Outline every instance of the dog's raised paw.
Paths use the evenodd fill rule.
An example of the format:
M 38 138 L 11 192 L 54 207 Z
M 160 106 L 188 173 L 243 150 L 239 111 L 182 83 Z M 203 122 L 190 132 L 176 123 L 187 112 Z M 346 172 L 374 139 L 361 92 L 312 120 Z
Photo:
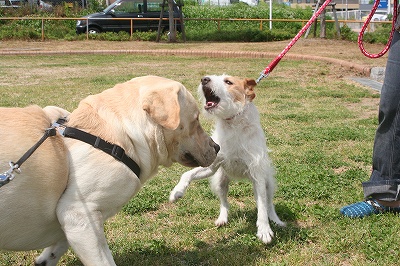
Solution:
M 175 191 L 173 190 L 170 194 L 169 201 L 172 202 L 176 202 L 178 200 L 183 197 L 184 193 L 180 191 Z

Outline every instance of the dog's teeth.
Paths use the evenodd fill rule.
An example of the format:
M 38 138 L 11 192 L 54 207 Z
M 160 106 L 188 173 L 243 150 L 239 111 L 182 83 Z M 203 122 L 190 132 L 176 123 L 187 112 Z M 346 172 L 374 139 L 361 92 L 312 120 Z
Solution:
M 217 103 L 213 102 L 209 101 L 211 102 L 207 102 L 205 106 L 206 109 L 212 108 L 213 107 L 217 105 L 215 104 Z

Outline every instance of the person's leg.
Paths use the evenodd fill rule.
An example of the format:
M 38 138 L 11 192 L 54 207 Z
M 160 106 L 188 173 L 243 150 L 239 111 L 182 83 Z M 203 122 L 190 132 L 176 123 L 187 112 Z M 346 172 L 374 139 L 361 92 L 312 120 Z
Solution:
M 373 155 L 373 172 L 369 181 L 363 183 L 364 193 L 366 198 L 372 197 L 372 198 L 383 201 L 394 201 L 399 200 L 400 170 L 400 74 L 400 33 L 395 31 L 386 67 L 384 85 L 383 83 L 379 108 L 379 125 L 376 132 Z
M 400 201 L 399 193 L 400 191 L 400 74 L 400 32 L 395 32 L 389 53 L 385 73 L 385 77 L 381 93 L 379 109 L 379 125 L 376 132 L 374 145 L 373 158 L 373 171 L 369 181 L 363 183 L 364 194 L 366 201 L 353 204 L 342 208 L 341 213 L 346 216 L 353 217 L 363 217 L 368 215 L 380 213 L 388 211 L 399 211 Z

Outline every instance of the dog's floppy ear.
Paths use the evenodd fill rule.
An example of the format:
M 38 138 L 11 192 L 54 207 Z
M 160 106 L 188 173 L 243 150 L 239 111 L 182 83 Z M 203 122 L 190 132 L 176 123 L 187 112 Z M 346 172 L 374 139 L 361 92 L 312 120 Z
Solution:
M 257 84 L 255 80 L 253 79 L 245 79 L 245 88 L 246 98 L 247 98 L 251 101 L 255 98 L 256 94 L 255 96 L 254 88 Z
M 156 123 L 168 129 L 175 130 L 178 126 L 180 122 L 180 106 L 178 98 L 178 94 L 180 89 L 178 86 L 173 86 L 171 87 L 153 90 L 145 94 L 145 95 L 142 101 L 142 107 L 152 119 Z

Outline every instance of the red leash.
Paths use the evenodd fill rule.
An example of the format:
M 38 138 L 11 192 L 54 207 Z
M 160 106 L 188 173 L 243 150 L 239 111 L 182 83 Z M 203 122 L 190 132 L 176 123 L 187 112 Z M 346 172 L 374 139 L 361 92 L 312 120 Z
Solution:
M 280 54 L 261 72 L 259 77 L 256 81 L 258 84 L 262 79 L 267 77 L 272 71 L 280 61 L 283 57 L 298 40 L 317 18 L 331 1 L 332 0 L 326 0 L 322 6 L 318 10 L 310 19 L 306 24 L 290 42 Z M 397 17 L 397 0 L 394 0 L 392 28 L 388 42 L 386 46 L 380 53 L 376 54 L 371 54 L 366 51 L 363 44 L 363 35 L 377 8 L 380 0 L 376 0 L 374 5 L 358 36 L 358 41 L 359 47 L 362 53 L 366 56 L 372 58 L 377 58 L 382 56 L 389 50 L 395 28 L 395 24 Z
M 283 57 L 297 41 L 311 25 L 323 11 L 326 7 L 331 1 L 332 0 L 326 0 L 323 5 L 319 8 L 317 12 L 315 12 L 308 22 L 306 24 L 290 42 L 280 54 L 267 66 L 263 72 L 261 72 L 260 77 L 255 81 L 258 83 L 264 78 L 268 76 L 276 66 Z
M 389 50 L 395 28 L 395 25 L 397 17 L 397 0 L 394 0 L 393 13 L 392 27 L 388 41 L 384 49 L 380 52 L 376 54 L 372 54 L 368 53 L 364 47 L 363 41 L 363 37 L 366 29 L 372 18 L 379 4 L 380 0 L 376 0 L 370 13 L 367 19 L 363 25 L 361 30 L 358 36 L 358 44 L 361 51 L 364 55 L 370 58 L 378 58 L 382 56 Z

